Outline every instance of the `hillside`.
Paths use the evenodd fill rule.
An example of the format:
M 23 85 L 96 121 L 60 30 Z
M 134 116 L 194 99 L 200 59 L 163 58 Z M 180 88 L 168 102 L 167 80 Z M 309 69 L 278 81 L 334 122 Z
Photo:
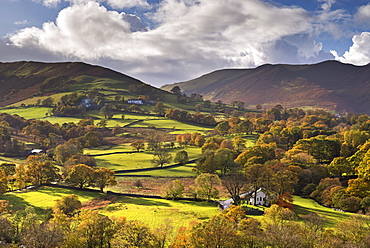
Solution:
M 195 93 L 202 94 L 204 98 L 213 101 L 221 100 L 226 103 L 236 100 L 245 102 L 245 106 L 253 107 L 257 104 L 262 104 L 266 109 L 280 103 L 285 107 L 313 107 L 339 111 L 345 111 L 370 114 L 370 65 L 364 66 L 355 66 L 334 61 L 327 61 L 318 64 L 310 65 L 265 65 L 252 69 L 229 69 L 221 70 L 210 73 L 189 81 L 163 86 L 162 89 L 167 90 L 171 90 L 175 85 L 179 86 L 184 93 L 188 94 Z
M 11 63 L 0 63 L 0 107 L 15 103 L 29 98 L 33 96 L 51 95 L 56 93 L 90 89 L 94 87 L 116 90 L 128 90 L 129 85 L 139 85 L 144 84 L 140 81 L 128 76 L 103 67 L 94 66 L 79 62 L 53 63 L 29 62 L 15 62 Z M 150 86 L 154 90 L 158 90 Z

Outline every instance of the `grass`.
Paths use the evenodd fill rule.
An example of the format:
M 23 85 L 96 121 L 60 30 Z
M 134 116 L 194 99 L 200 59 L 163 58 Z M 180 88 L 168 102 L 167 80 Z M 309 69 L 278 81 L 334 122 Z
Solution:
M 334 227 L 335 224 L 348 218 L 352 215 L 354 214 L 350 213 L 346 213 L 337 211 L 320 205 L 315 201 L 311 199 L 308 199 L 297 196 L 293 196 L 295 211 L 299 216 L 304 215 L 311 213 L 316 213 L 326 218 L 327 220 L 327 227 Z
M 113 170 L 123 170 L 138 169 L 154 167 L 151 161 L 153 159 L 153 155 L 151 151 L 147 151 L 146 152 L 123 154 L 110 154 L 99 156 L 94 157 L 99 167 L 101 166 Z M 85 154 L 97 155 L 102 154 L 117 152 L 122 152 L 133 151 L 126 145 L 122 145 L 112 149 L 106 150 L 100 150 L 99 148 L 91 149 L 85 149 Z M 188 153 L 189 159 L 194 159 L 200 156 L 200 148 L 194 147 L 186 147 L 185 149 Z M 171 149 L 170 152 L 173 158 L 174 158 L 179 149 Z
M 16 108 L 8 109 L 6 108 L 0 109 L 0 112 L 11 114 L 16 114 L 27 119 L 42 119 L 46 117 L 46 113 L 48 113 L 51 108 L 45 107 L 28 107 L 26 108 Z
M 161 199 L 140 198 L 128 197 L 120 197 L 116 202 L 102 209 L 101 213 L 108 216 L 125 217 L 129 220 L 136 220 L 141 221 L 152 227 L 159 227 L 163 222 L 172 221 L 176 231 L 176 229 L 181 226 L 188 226 L 191 221 L 201 221 L 209 219 L 216 214 L 220 213 L 216 205 L 212 203 L 187 201 L 176 201 Z
M 16 209 L 21 209 L 27 206 L 33 206 L 36 210 L 39 215 L 42 215 L 46 209 L 50 208 L 54 205 L 55 201 L 61 198 L 66 195 L 74 194 L 78 196 L 81 202 L 85 202 L 91 200 L 100 196 L 100 193 L 89 192 L 70 189 L 55 188 L 49 187 L 41 187 L 36 190 L 9 193 L 0 196 L 0 199 L 8 200 L 12 206 Z
M 11 163 L 16 164 L 25 163 L 26 159 L 24 158 L 8 157 L 0 156 L 0 164 L 5 163 Z
M 175 120 L 161 119 L 156 120 L 150 119 L 152 120 L 144 120 L 144 121 L 137 124 L 132 125 L 132 127 L 149 127 L 162 128 L 173 129 L 173 131 L 169 133 L 172 134 L 177 134 L 190 133 L 199 132 L 200 134 L 204 134 L 209 131 L 213 129 L 212 128 L 194 124 L 189 124 L 180 122 Z
M 192 221 L 199 221 L 206 220 L 219 213 L 215 204 L 204 202 L 180 201 L 175 201 L 163 199 L 140 198 L 132 197 L 123 197 L 118 197 L 118 200 L 99 210 L 100 213 L 111 217 L 125 217 L 129 220 L 136 220 L 141 221 L 147 224 L 151 227 L 156 227 L 163 223 L 169 219 L 172 221 L 175 228 L 183 225 L 187 226 Z M 9 193 L 0 196 L 0 199 L 8 200 L 14 209 L 21 209 L 27 206 L 33 206 L 40 218 L 45 214 L 45 210 L 52 207 L 55 201 L 66 195 L 73 194 L 77 195 L 82 203 L 101 196 L 103 194 L 77 190 L 46 187 L 42 187 L 35 191 L 26 191 L 13 193 Z
M 170 168 L 165 168 L 160 170 L 146 171 L 138 172 L 124 173 L 121 175 L 140 175 L 145 176 L 149 175 L 155 177 L 195 177 L 197 174 L 191 170 L 193 169 L 195 164 L 193 162 L 192 164 L 188 164 L 181 166 Z

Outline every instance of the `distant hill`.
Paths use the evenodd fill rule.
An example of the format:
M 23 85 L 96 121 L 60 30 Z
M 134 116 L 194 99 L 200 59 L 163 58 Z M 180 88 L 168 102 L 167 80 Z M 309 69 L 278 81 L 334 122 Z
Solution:
M 94 87 L 98 88 L 115 89 L 119 90 L 128 89 L 130 85 L 143 85 L 141 81 L 115 71 L 105 68 L 99 66 L 95 66 L 79 62 L 53 63 L 29 62 L 14 62 L 10 63 L 0 63 L 0 107 L 15 103 L 29 98 L 33 96 L 51 95 L 60 92 L 66 92 L 78 90 L 86 90 Z M 153 87 L 151 88 L 159 90 Z
M 229 69 L 221 70 L 210 73 L 189 81 L 162 86 L 161 89 L 170 90 L 175 86 L 179 86 L 184 93 L 188 94 L 195 93 L 202 94 L 204 98 L 213 101 L 221 100 L 226 103 L 236 100 L 245 102 L 245 106 L 253 107 L 257 104 L 262 104 L 264 108 L 269 108 L 277 104 L 281 104 L 285 107 L 313 107 L 331 110 L 370 114 L 370 64 L 365 66 L 356 66 L 342 63 L 335 61 L 328 61 L 317 64 L 311 65 L 264 65 L 254 69 Z

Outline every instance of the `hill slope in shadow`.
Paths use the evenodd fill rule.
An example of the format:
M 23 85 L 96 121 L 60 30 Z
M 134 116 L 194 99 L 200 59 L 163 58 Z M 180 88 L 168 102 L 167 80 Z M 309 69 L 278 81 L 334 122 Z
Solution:
M 185 82 L 162 86 L 161 89 L 170 90 L 175 86 L 179 86 L 184 93 L 188 94 L 195 93 L 202 94 L 204 98 L 213 101 L 221 100 L 226 103 L 236 100 L 245 102 L 245 106 L 253 107 L 257 104 L 261 104 L 266 108 L 280 104 L 286 107 L 309 107 L 322 108 L 331 110 L 370 114 L 370 65 L 364 66 L 356 66 L 342 63 L 335 61 L 326 61 L 312 65 L 265 65 L 252 69 L 228 69 L 216 71 L 202 76 L 198 78 Z

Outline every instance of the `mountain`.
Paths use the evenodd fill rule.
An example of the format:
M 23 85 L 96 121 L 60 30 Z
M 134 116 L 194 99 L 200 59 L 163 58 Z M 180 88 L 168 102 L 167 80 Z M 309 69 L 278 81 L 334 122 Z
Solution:
M 342 63 L 335 61 L 326 61 L 317 64 L 309 65 L 283 65 L 285 64 L 271 65 L 267 64 L 253 69 L 229 69 L 221 70 L 210 73 L 189 81 L 162 86 L 161 89 L 170 90 L 175 86 L 179 86 L 183 93 L 189 94 L 194 93 L 202 94 L 204 98 L 213 101 L 221 100 L 227 104 L 235 100 L 245 102 L 245 106 L 253 108 L 257 104 L 262 104 L 264 108 L 269 108 L 277 104 L 281 104 L 285 107 L 309 107 L 322 108 L 331 110 L 370 114 L 370 64 L 365 66 L 356 66 Z
M 108 89 L 127 90 L 130 85 L 144 85 L 141 81 L 115 71 L 105 68 L 99 66 L 95 66 L 79 62 L 52 63 L 28 62 L 0 63 L 0 107 L 15 103 L 19 101 L 27 99 L 34 96 L 51 95 L 56 93 L 90 89 L 95 87 Z M 148 85 L 146 85 L 154 90 L 158 91 L 158 89 Z

